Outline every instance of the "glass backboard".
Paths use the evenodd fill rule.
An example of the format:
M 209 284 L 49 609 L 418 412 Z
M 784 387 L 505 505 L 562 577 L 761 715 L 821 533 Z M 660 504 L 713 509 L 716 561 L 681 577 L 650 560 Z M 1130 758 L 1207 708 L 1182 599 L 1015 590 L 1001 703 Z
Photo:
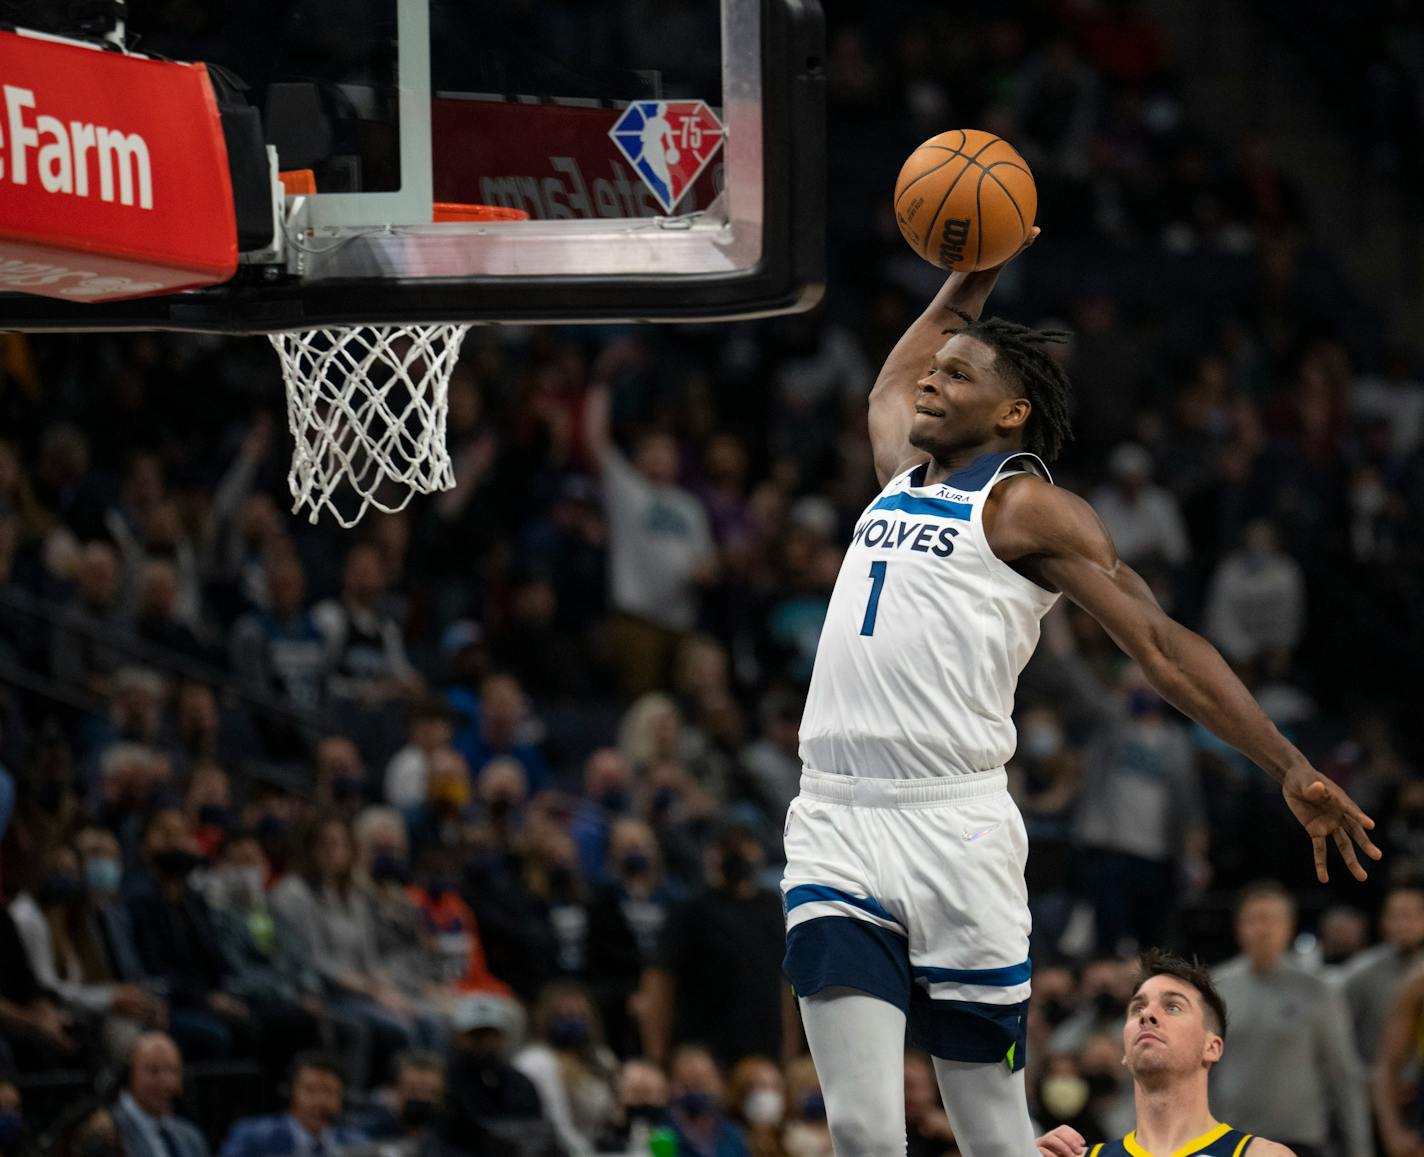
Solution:
M 265 197 L 278 172 L 301 172 L 308 192 L 273 195 L 271 240 L 244 247 L 237 276 L 220 286 L 98 305 L 0 293 L 0 325 L 29 329 L 175 328 L 245 332 L 353 323 L 715 319 L 804 309 L 819 297 L 824 265 L 823 31 L 818 6 L 798 0 L 540 0 L 256 0 L 238 6 L 198 0 L 132 0 L 124 33 L 130 51 L 220 66 L 246 86 L 245 98 L 261 117 Z M 460 220 L 439 205 L 498 207 L 525 216 L 515 221 Z

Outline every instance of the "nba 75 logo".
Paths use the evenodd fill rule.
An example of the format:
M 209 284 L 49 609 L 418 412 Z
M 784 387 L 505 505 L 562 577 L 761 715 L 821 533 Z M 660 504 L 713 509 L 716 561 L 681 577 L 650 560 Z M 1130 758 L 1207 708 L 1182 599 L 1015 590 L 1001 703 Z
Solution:
M 632 102 L 611 129 L 610 135 L 622 153 L 640 174 L 666 212 L 670 213 L 705 168 L 721 145 L 724 132 L 722 124 L 703 100 L 646 101 Z

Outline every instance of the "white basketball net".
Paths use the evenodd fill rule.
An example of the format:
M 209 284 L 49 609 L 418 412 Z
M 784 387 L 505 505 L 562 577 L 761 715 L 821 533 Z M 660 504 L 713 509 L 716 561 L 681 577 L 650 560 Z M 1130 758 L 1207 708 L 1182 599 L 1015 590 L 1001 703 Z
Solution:
M 366 327 L 275 333 L 269 336 L 281 359 L 288 397 L 288 421 L 296 445 L 288 478 L 296 512 L 306 509 L 313 524 L 324 507 L 345 527 L 355 526 L 370 506 L 390 513 L 404 508 L 414 494 L 449 490 L 455 483 L 446 441 L 448 386 L 468 324 L 427 324 L 384 328 Z M 349 518 L 343 509 L 356 506 Z

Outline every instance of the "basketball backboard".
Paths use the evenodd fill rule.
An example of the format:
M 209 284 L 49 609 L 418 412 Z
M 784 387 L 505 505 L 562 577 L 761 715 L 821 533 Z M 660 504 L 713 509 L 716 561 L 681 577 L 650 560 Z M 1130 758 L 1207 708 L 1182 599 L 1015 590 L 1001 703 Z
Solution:
M 824 265 L 822 17 L 813 0 L 623 0 L 615 5 L 566 0 L 279 0 L 239 5 L 131 0 L 126 31 L 130 51 L 221 66 L 244 81 L 269 154 L 258 190 L 277 189 L 276 171 L 309 170 L 315 193 L 273 195 L 271 240 L 244 247 L 236 277 L 206 288 L 99 304 L 0 293 L 0 327 L 23 329 L 177 329 L 254 332 L 361 323 L 722 319 L 804 309 L 819 297 Z M 520 221 L 442 221 L 436 203 L 495 205 L 529 214 Z M 166 174 L 156 172 L 154 197 L 162 196 Z

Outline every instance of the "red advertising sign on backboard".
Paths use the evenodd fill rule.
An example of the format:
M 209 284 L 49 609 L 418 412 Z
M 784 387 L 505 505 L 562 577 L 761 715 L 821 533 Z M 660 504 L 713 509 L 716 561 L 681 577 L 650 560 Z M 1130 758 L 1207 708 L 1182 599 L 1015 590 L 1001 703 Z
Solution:
M 527 210 L 533 219 L 649 217 L 667 213 L 647 183 L 608 134 L 624 113 L 616 108 L 441 97 L 433 100 L 433 163 L 436 200 L 486 204 Z M 684 213 L 707 208 L 721 187 L 722 165 L 719 158 L 703 168 L 679 206 Z
M 104 301 L 191 288 L 229 279 L 237 267 L 237 240 L 227 155 L 216 101 L 204 67 L 151 60 L 20 33 L 0 32 L 0 288 L 81 301 Z

